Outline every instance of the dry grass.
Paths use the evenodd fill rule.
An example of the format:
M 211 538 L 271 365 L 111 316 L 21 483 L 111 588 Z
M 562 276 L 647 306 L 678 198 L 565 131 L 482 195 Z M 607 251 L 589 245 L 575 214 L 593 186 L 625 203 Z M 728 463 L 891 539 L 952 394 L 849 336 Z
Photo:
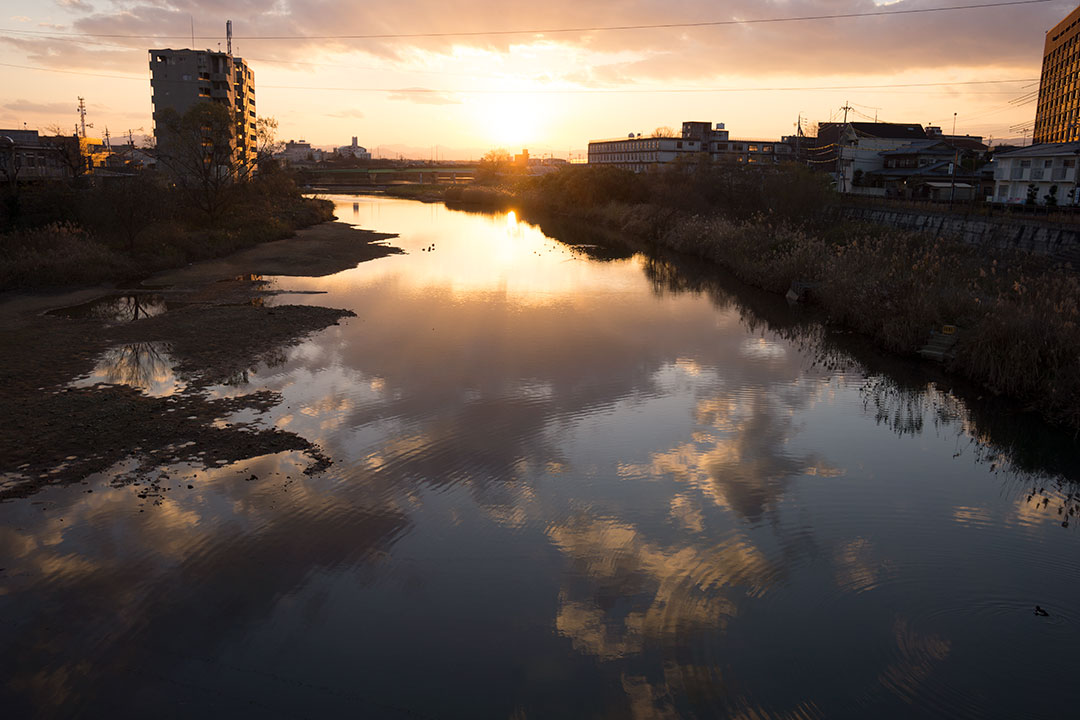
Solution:
M 0 289 L 26 286 L 88 284 L 100 282 L 114 277 L 130 275 L 133 271 L 132 260 L 93 240 L 87 232 L 70 223 L 54 223 L 43 227 L 17 231 L 0 236 L 0 245 L 3 249 L 3 256 L 0 260 Z
M 88 284 L 130 281 L 157 271 L 205 259 L 219 257 L 259 243 L 289 237 L 297 229 L 333 219 L 333 204 L 329 201 L 304 198 L 289 177 L 270 176 L 236 189 L 236 200 L 215 227 L 208 227 L 183 204 L 183 197 L 162 187 L 149 176 L 130 180 L 131 186 L 111 185 L 61 193 L 62 187 L 44 186 L 27 193 L 26 204 L 38 207 L 33 217 L 24 217 L 24 224 L 0 235 L 0 289 Z M 137 204 L 121 212 L 125 192 L 142 199 L 146 212 L 141 212 Z M 50 214 L 61 219 L 48 223 L 35 222 Z
M 962 327 L 951 368 L 997 392 L 1019 399 L 1057 421 L 1080 427 L 1080 280 L 1069 268 L 1055 267 L 1040 258 L 1002 253 L 992 256 L 962 244 L 917 233 L 892 230 L 856 233 L 842 241 L 828 241 L 817 234 L 787 225 L 773 225 L 761 220 L 736 223 L 719 218 L 690 217 L 678 220 L 658 239 L 663 246 L 704 257 L 727 267 L 744 281 L 775 292 L 784 292 L 794 280 L 815 282 L 812 298 L 828 311 L 832 320 L 871 336 L 880 345 L 895 352 L 912 353 L 926 341 L 931 329 L 950 323 Z

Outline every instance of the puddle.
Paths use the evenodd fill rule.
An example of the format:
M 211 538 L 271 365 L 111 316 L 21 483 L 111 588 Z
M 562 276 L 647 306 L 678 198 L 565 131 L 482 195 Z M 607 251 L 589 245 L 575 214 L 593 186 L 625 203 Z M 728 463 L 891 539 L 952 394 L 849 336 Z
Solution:
M 123 345 L 110 349 L 103 354 L 90 374 L 70 382 L 70 387 L 91 387 L 98 384 L 126 385 L 135 388 L 152 397 L 163 397 L 182 392 L 187 385 L 177 377 L 173 369 L 177 363 L 170 354 L 171 347 L 165 342 L 142 342 Z
M 131 293 L 106 296 L 82 304 L 51 310 L 46 314 L 75 319 L 91 318 L 118 322 L 129 322 L 163 314 L 171 308 L 164 296 L 159 294 Z M 172 304 L 174 309 L 177 304 Z

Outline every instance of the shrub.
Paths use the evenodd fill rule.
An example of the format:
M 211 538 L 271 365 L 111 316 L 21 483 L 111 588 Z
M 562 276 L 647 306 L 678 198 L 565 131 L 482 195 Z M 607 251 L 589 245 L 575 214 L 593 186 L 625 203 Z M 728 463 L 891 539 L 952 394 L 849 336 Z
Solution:
M 44 227 L 13 232 L 0 236 L 0 245 L 3 249 L 0 259 L 0 288 L 7 289 L 20 287 L 98 283 L 111 278 L 131 276 L 134 271 L 133 262 L 95 241 L 81 228 L 71 223 L 55 223 Z

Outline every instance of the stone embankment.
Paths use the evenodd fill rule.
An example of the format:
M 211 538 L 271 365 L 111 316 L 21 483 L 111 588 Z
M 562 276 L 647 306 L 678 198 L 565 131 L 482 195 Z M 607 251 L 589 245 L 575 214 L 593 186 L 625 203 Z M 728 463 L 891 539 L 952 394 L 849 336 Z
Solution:
M 1060 262 L 1068 262 L 1080 268 L 1080 225 L 1073 226 L 1031 218 L 1020 218 L 1007 216 L 995 217 L 981 213 L 941 212 L 914 209 L 841 205 L 834 210 L 845 219 L 871 223 L 906 230 L 927 232 L 939 237 L 947 237 L 975 246 L 1006 250 L 1018 250 L 1047 255 Z

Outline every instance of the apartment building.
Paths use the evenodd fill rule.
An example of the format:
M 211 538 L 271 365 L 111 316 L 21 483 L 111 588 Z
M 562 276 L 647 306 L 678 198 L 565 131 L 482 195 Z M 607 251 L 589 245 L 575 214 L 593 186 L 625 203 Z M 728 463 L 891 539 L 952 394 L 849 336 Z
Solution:
M 59 143 L 40 137 L 36 130 L 10 129 L 0 129 L 0 182 L 24 182 L 32 180 L 65 178 L 73 175 L 75 168 L 71 167 Z M 74 138 L 60 138 L 60 140 L 70 141 Z
M 1080 56 L 1080 7 L 1078 7 L 1046 34 L 1033 139 L 1033 143 L 1060 143 L 1080 140 Z
M 236 122 L 234 138 L 237 151 L 246 163 L 254 163 L 256 159 L 256 109 L 253 72 L 242 59 L 225 52 L 190 50 L 157 49 L 149 51 L 155 136 L 160 154 L 168 155 L 168 140 L 159 131 L 160 113 L 166 109 L 172 109 L 181 115 L 198 102 L 213 102 L 223 104 L 235 114 Z
M 794 158 L 792 146 L 779 141 L 732 140 L 723 123 L 716 123 L 715 128 L 710 122 L 689 121 L 682 123 L 681 134 L 673 137 L 645 137 L 640 134 L 630 134 L 625 138 L 590 141 L 588 148 L 588 163 L 593 164 L 611 164 L 635 172 L 654 170 L 683 158 L 687 160 L 706 157 L 710 162 L 751 163 L 774 164 Z
M 1052 195 L 1058 205 L 1074 205 L 1080 202 L 1077 192 L 1077 164 L 1080 159 L 1080 142 L 1069 142 L 1034 145 L 1009 152 L 997 154 L 994 159 L 995 173 L 994 202 L 1016 204 L 1028 202 L 1029 192 L 1033 192 L 1037 204 L 1044 204 L 1047 196 Z

